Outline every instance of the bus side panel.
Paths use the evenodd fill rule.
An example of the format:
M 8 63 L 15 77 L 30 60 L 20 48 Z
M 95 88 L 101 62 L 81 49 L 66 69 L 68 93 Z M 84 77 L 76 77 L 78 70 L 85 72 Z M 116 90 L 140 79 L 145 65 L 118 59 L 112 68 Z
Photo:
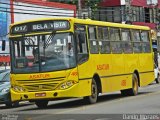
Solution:
M 102 92 L 102 93 L 111 92 L 111 88 L 110 81 L 111 79 L 108 77 L 104 77 L 106 78 L 101 78 Z
M 148 53 L 143 53 L 145 54 L 139 54 L 139 71 L 144 72 L 154 71 L 153 70 L 153 66 L 155 65 L 149 63 L 153 63 L 153 59 L 152 54 Z
M 111 91 L 111 88 L 110 79 L 107 79 L 108 76 L 112 74 L 112 66 L 110 66 L 111 59 L 110 55 L 104 55 L 90 54 L 89 60 L 86 62 L 82 64 L 81 63 L 78 67 L 79 77 L 80 82 L 82 80 L 92 79 L 95 74 L 97 74 L 99 76 L 102 87 L 102 92 L 106 92 Z
M 124 79 L 125 81 L 125 76 L 121 76 L 124 74 L 124 55 L 122 54 L 112 54 L 112 64 L 111 62 L 112 68 L 112 76 L 113 76 L 111 80 L 111 87 L 112 91 L 120 90 L 121 88 L 121 83 Z
M 111 76 L 112 74 L 112 66 L 111 64 L 112 58 L 111 54 L 100 54 L 98 59 L 100 60 L 96 61 L 96 59 L 94 59 L 94 55 L 91 57 L 93 57 L 92 59 L 95 60 L 96 64 L 96 73 L 100 76 L 102 88 L 102 93 L 108 92 L 111 91 L 111 82 L 108 76 Z
M 82 81 L 84 80 L 79 81 L 79 86 L 78 84 L 79 90 L 79 94 L 75 94 L 79 96 L 75 96 L 77 97 L 80 97 L 87 96 L 91 95 L 91 78 L 90 80 L 86 80 Z
M 119 76 L 109 77 L 105 80 L 113 82 L 112 83 L 112 89 L 107 90 L 109 91 L 103 91 L 106 92 L 112 92 L 121 90 L 131 88 L 132 84 L 131 79 L 132 78 L 131 75 L 122 75 L 124 76 Z
M 78 69 L 76 70 L 78 70 L 79 84 L 80 95 L 83 96 L 81 95 L 87 96 L 91 95 L 91 83 L 93 75 L 93 70 L 94 72 L 96 68 L 94 62 L 93 64 L 92 60 L 87 60 L 87 61 L 83 63 L 78 65 Z
M 140 80 L 140 86 L 145 86 L 154 81 L 154 69 L 153 71 L 154 67 L 153 69 L 153 64 L 150 63 L 153 63 L 153 59 L 152 54 L 148 53 L 144 54 L 139 54 L 139 66 Z
M 153 81 L 154 81 L 154 77 L 152 76 L 154 76 L 154 72 L 149 72 L 151 73 L 140 73 L 140 86 L 145 86 L 149 84 Z
M 126 74 L 124 80 L 121 84 L 122 85 L 122 89 L 128 88 L 132 88 L 132 76 L 134 72 L 134 71 L 138 69 L 139 61 L 139 60 L 138 56 L 139 58 L 138 54 L 124 54 L 124 59 L 125 73 Z M 125 86 L 125 79 L 127 82 L 126 83 L 126 87 L 123 87 L 124 84 Z
M 112 68 L 112 72 L 113 70 L 112 74 L 115 75 L 120 74 L 124 74 L 124 63 L 125 65 L 124 59 L 124 55 L 122 54 L 112 54 L 112 64 L 111 62 Z
M 130 74 L 132 77 L 132 74 L 135 72 L 133 71 L 138 69 L 139 61 L 139 57 L 138 59 L 139 55 L 137 54 L 125 54 L 124 57 L 125 70 L 125 74 Z

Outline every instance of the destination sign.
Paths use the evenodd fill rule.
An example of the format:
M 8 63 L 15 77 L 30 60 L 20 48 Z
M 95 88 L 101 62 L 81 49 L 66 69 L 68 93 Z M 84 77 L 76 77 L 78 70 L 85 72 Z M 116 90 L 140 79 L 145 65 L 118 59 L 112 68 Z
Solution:
M 24 23 L 25 24 L 16 25 L 12 27 L 10 33 L 11 31 L 12 36 L 14 34 L 25 34 L 35 32 L 44 32 L 51 31 L 64 30 L 68 30 L 70 28 L 69 23 L 68 21 L 37 21 L 39 22 Z

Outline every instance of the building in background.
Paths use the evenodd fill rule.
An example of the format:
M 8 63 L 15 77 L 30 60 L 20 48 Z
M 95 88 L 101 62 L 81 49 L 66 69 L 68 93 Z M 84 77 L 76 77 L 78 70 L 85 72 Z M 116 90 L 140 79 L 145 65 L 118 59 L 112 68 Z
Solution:
M 19 22 L 25 20 L 33 19 L 37 18 L 54 17 L 75 17 L 76 15 L 76 5 L 72 5 L 54 2 L 49 2 L 45 0 L 0 0 L 0 66 L 4 65 L 8 65 L 9 61 L 10 61 L 9 50 L 9 43 L 8 39 L 9 25 L 12 23 Z
M 11 19 L 12 17 L 12 22 L 17 22 L 29 19 L 39 18 L 50 17 L 75 17 L 76 15 L 76 6 L 74 5 L 60 3 L 54 2 L 49 2 L 45 0 L 14 0 L 16 1 L 11 1 L 13 2 L 13 6 L 11 6 L 13 13 Z
M 6 4 L 1 4 L 2 3 L 4 2 L 4 0 L 0 0 L 0 61 L 0 66 L 5 66 L 9 63 L 10 59 L 9 54 L 9 43 L 7 35 L 9 28 L 10 22 L 11 24 L 11 16 L 10 12 L 5 12 L 11 10 L 9 9 L 10 7 L 10 1 L 8 0 L 5 1 L 5 3 Z
M 153 49 L 155 53 L 155 57 L 156 56 L 158 50 L 160 53 L 160 0 L 92 0 L 54 0 L 57 2 L 66 2 L 64 3 L 72 4 L 78 1 L 77 6 L 78 4 L 79 11 L 82 13 L 77 16 L 77 17 L 82 18 L 88 18 L 96 20 L 111 22 L 115 22 L 120 23 L 138 25 L 147 26 L 151 28 L 151 36 L 153 45 Z M 80 9 L 78 3 L 80 3 L 81 4 Z M 48 0 L 51 1 L 55 1 L 53 0 Z
M 157 49 L 157 45 L 160 46 L 160 26 L 159 28 L 160 22 L 160 0 L 103 0 L 99 5 L 99 6 L 95 14 L 93 19 L 104 21 L 114 22 L 123 23 L 127 23 L 135 25 L 149 26 L 152 30 L 151 32 L 153 44 L 154 45 L 153 47 Z M 160 51 L 160 47 L 158 47 L 158 51 Z

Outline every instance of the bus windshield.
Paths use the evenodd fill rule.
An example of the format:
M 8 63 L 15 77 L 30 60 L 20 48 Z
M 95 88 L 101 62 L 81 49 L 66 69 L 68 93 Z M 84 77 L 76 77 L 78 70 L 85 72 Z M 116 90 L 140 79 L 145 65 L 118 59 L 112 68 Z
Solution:
M 58 70 L 62 70 L 75 67 L 76 66 L 75 49 L 73 37 L 74 36 L 70 33 L 53 33 L 49 35 L 38 35 L 26 37 L 25 36 L 14 39 L 13 37 L 11 40 L 11 49 L 14 51 L 11 51 L 12 59 L 12 72 L 15 73 L 25 73 L 40 72 L 53 71 Z

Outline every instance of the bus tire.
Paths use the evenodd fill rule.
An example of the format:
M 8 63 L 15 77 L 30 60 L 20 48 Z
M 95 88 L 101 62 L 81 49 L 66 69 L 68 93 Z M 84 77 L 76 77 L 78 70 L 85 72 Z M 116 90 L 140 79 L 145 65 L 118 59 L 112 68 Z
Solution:
M 160 77 L 158 73 L 156 80 L 155 78 L 155 80 L 158 85 L 160 82 L 160 78 L 158 77 Z
M 96 103 L 98 98 L 98 89 L 97 84 L 94 78 L 92 79 L 91 90 L 91 95 L 86 97 L 84 97 L 84 99 L 87 103 L 92 104 Z
M 132 88 L 124 90 L 121 90 L 121 94 L 124 96 L 136 96 L 138 93 L 138 78 L 136 74 L 134 73 L 133 72 L 132 79 Z
M 48 101 L 46 100 L 37 100 L 39 101 L 35 101 L 36 106 L 39 108 L 46 108 L 48 104 Z

